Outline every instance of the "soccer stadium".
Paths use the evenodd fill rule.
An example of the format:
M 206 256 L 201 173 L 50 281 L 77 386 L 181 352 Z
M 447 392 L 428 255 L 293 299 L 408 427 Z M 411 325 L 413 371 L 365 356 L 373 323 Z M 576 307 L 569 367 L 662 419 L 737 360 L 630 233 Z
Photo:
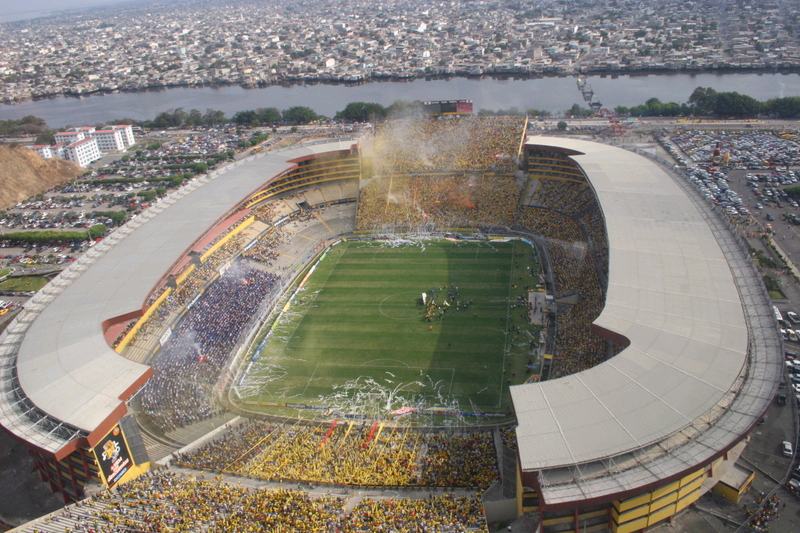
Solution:
M 18 529 L 27 532 L 112 531 L 482 531 L 523 518 L 526 530 L 628 533 L 669 520 L 717 485 L 735 464 L 747 437 L 775 395 L 782 372 L 782 345 L 769 299 L 755 267 L 732 230 L 679 177 L 647 155 L 577 138 L 528 136 L 525 118 L 464 116 L 387 120 L 368 138 L 314 141 L 249 157 L 190 182 L 97 244 L 36 295 L 0 337 L 0 425 L 28 447 L 42 480 L 70 506 Z

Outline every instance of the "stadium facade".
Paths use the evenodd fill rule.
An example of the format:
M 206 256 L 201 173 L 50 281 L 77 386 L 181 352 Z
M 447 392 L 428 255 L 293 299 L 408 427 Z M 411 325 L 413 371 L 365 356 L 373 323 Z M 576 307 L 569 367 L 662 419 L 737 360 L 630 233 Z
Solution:
M 729 452 L 748 435 L 774 396 L 782 369 L 781 344 L 767 298 L 755 271 L 723 223 L 652 160 L 621 149 L 592 142 L 560 138 L 529 137 L 524 148 L 524 168 L 530 171 L 537 157 L 557 155 L 570 163 L 564 179 L 573 179 L 577 171 L 597 196 L 608 239 L 602 247 L 608 262 L 605 307 L 592 326 L 618 353 L 597 366 L 569 376 L 510 388 L 518 423 L 517 513 L 538 511 L 540 531 L 637 531 L 672 516 L 696 500 L 728 466 Z M 96 479 L 109 486 L 132 478 L 149 469 L 149 458 L 127 404 L 153 373 L 150 367 L 123 357 L 143 320 L 124 330 L 136 318 L 147 318 L 212 252 L 256 219 L 251 210 L 265 198 L 326 183 L 359 178 L 358 143 L 337 141 L 260 154 L 197 180 L 163 200 L 90 250 L 33 298 L 0 337 L 0 425 L 30 448 L 42 477 L 68 501 L 82 498 L 84 484 Z M 356 201 L 343 188 L 339 201 Z M 535 171 L 526 176 L 528 186 L 535 186 Z M 113 350 L 111 340 L 122 338 Z

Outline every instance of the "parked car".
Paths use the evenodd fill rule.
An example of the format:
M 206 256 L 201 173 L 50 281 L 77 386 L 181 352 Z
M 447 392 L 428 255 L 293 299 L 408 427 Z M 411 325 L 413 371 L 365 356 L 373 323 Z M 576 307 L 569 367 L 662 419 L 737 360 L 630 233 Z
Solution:
M 782 446 L 782 452 L 785 457 L 793 457 L 793 447 L 790 441 L 783 441 Z

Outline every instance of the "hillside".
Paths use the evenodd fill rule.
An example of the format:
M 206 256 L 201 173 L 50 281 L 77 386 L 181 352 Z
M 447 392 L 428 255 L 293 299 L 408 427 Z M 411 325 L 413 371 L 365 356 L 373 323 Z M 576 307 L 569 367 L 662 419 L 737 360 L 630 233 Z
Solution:
M 5 145 L 0 145 L 0 209 L 6 209 L 29 197 L 49 189 L 53 186 L 73 178 L 82 174 L 85 170 L 73 163 L 57 159 L 44 159 L 35 152 L 20 146 L 12 147 Z

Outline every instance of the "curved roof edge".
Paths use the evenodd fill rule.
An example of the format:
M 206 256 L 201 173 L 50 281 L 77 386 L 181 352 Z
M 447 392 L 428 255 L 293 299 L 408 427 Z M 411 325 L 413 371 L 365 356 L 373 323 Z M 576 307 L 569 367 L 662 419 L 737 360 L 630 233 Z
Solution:
M 106 343 L 101 325 L 106 320 L 141 308 L 148 294 L 184 251 L 226 213 L 279 173 L 292 167 L 291 159 L 350 148 L 358 142 L 348 139 L 316 142 L 252 156 L 202 177 L 173 193 L 107 237 L 64 271 L 26 304 L 25 309 L 0 337 L 0 423 L 15 436 L 43 450 L 56 453 L 74 439 L 88 436 L 119 412 L 128 396 L 144 383 L 152 371 L 150 367 L 130 361 L 119 355 Z
M 630 339 L 631 345 L 615 357 L 591 369 L 553 381 L 511 387 L 519 425 L 517 430 L 522 471 L 538 472 L 546 503 L 598 497 L 671 477 L 734 444 L 756 422 L 774 394 L 780 370 L 780 343 L 762 290 L 747 288 L 748 276 L 756 274 L 727 229 L 708 214 L 706 206 L 686 192 L 689 188 L 676 182 L 654 162 L 620 148 L 575 139 L 531 137 L 526 144 L 542 147 L 560 147 L 584 153 L 574 157 L 595 189 L 609 232 L 609 280 L 605 308 L 594 324 Z M 760 349 L 754 329 L 758 327 L 763 342 Z M 748 330 L 754 347 L 748 355 Z

